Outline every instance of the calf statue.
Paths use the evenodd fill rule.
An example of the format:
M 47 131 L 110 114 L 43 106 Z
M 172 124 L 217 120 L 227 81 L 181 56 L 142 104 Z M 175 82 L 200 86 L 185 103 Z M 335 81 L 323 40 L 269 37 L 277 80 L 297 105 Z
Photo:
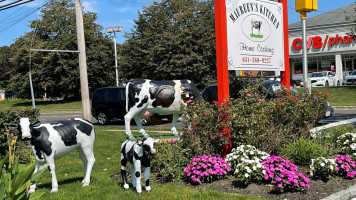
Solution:
M 144 168 L 145 188 L 149 193 L 151 189 L 149 180 L 150 176 L 150 155 L 156 154 L 156 150 L 154 147 L 154 143 L 158 141 L 149 137 L 137 142 L 128 140 L 122 143 L 121 148 L 121 174 L 123 181 L 125 190 L 129 188 L 129 184 L 127 182 L 126 169 L 127 161 L 131 162 L 131 169 L 130 169 L 132 177 L 132 183 L 133 187 L 135 187 L 138 194 L 142 194 L 141 179 L 141 167 L 145 167 Z
M 48 166 L 52 179 L 52 188 L 51 192 L 58 192 L 58 184 L 55 172 L 55 164 L 54 160 L 66 155 L 76 148 L 79 153 L 79 155 L 84 164 L 84 171 L 83 186 L 88 186 L 90 183 L 90 176 L 95 160 L 93 152 L 93 148 L 95 137 L 95 133 L 93 125 L 87 121 L 79 118 L 70 119 L 65 121 L 61 121 L 57 123 L 52 123 L 42 124 L 38 122 L 31 124 L 29 118 L 21 118 L 20 123 L 23 139 L 27 139 L 31 145 L 36 161 L 36 167 L 34 173 Z M 29 191 L 31 193 L 35 192 L 36 184 L 32 184 Z M 45 162 L 48 163 L 41 167 L 40 163 Z
M 148 116 L 154 113 L 166 115 L 167 114 L 173 114 L 172 126 L 171 130 L 175 136 L 180 136 L 176 128 L 176 124 L 180 114 L 181 105 L 185 106 L 194 98 L 200 97 L 200 93 L 192 82 L 188 80 L 170 80 L 158 81 L 142 79 L 132 79 L 134 80 L 129 80 L 126 86 L 126 107 L 127 113 L 125 116 L 125 128 L 128 139 L 135 139 L 132 135 L 130 128 L 130 123 L 132 118 L 134 119 L 138 127 L 140 133 L 146 138 L 150 136 L 144 130 L 140 121 L 140 115 Z

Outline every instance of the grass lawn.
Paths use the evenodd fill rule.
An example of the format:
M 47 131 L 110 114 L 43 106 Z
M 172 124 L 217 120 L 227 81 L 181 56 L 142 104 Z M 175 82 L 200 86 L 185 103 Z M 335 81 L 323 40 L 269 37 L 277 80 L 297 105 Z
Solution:
M 121 175 L 117 176 L 121 179 L 114 179 L 110 178 L 111 175 L 120 173 L 120 155 L 119 153 L 121 144 L 125 139 L 126 135 L 122 132 L 109 131 L 119 127 L 108 127 L 96 126 L 96 138 L 94 150 L 94 154 L 96 159 L 92 173 L 92 181 L 90 187 L 82 187 L 81 183 L 83 172 L 83 165 L 76 151 L 60 159 L 56 160 L 56 172 L 59 185 L 59 193 L 50 194 L 51 186 L 51 178 L 48 169 L 43 173 L 38 183 L 37 191 L 45 192 L 41 199 L 56 199 L 60 200 L 67 199 L 89 199 L 93 200 L 100 199 L 104 200 L 111 199 L 200 199 L 244 199 L 248 200 L 255 199 L 264 199 L 259 197 L 234 193 L 224 193 L 216 191 L 195 189 L 193 186 L 178 186 L 174 184 L 161 184 L 153 183 L 151 186 L 152 190 L 150 194 L 143 190 L 142 196 L 137 196 L 135 191 L 132 187 L 126 191 L 123 189 Z M 135 136 L 141 136 L 136 131 Z M 154 132 L 149 134 L 155 136 Z
M 70 102 L 64 101 L 48 101 L 36 99 L 35 104 L 36 108 L 40 109 L 41 114 L 42 113 L 51 112 L 81 112 L 82 110 L 82 105 L 81 101 Z M 30 100 L 23 100 L 17 99 L 19 100 L 10 100 L 0 101 L 0 108 L 32 108 L 32 101 Z
M 332 107 L 333 106 L 356 106 L 356 86 L 343 86 L 339 87 L 316 87 L 312 88 L 313 91 L 317 90 L 317 89 L 321 91 L 321 92 L 323 96 L 326 92 L 328 95 L 328 100 Z

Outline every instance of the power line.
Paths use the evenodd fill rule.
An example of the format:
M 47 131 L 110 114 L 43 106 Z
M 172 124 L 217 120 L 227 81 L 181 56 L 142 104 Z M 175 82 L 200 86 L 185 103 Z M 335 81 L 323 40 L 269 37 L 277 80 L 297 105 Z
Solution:
M 0 10 L 1 11 L 9 9 L 17 6 L 25 4 L 29 2 L 33 1 L 35 0 L 30 0 L 23 2 L 20 1 L 24 1 L 23 0 L 19 0 L 18 1 L 2 6 L 0 6 L 1 9 Z M 15 3 L 19 3 L 17 4 L 13 5 Z M 17 2 L 22 2 L 20 3 Z

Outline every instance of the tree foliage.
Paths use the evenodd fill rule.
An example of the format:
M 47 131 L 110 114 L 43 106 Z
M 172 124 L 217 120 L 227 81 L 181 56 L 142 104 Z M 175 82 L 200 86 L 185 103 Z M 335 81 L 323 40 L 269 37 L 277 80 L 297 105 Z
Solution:
M 9 72 L 12 67 L 13 69 L 13 66 L 11 62 L 10 63 L 11 51 L 10 47 L 6 46 L 2 46 L 4 47 L 0 47 L 0 89 L 8 89 L 8 87 L 10 76 Z
M 155 2 L 150 6 L 144 9 L 135 22 L 134 28 L 130 33 L 126 34 L 126 41 L 123 45 L 121 51 L 120 69 L 121 75 L 128 79 L 133 78 L 145 78 L 158 80 L 171 79 L 190 79 L 200 87 L 216 81 L 215 37 L 213 1 L 203 1 L 189 0 L 185 1 L 175 0 L 163 0 L 160 2 Z
M 15 67 L 11 70 L 11 88 L 19 90 L 28 97 L 30 94 L 29 80 L 28 76 L 29 70 L 29 62 L 31 64 L 32 78 L 34 90 L 37 97 L 42 95 L 46 92 L 48 97 L 64 97 L 80 99 L 80 83 L 78 53 L 40 52 L 32 52 L 31 61 L 30 62 L 29 49 L 33 41 L 32 49 L 78 50 L 75 11 L 75 7 L 73 1 L 69 0 L 55 0 L 47 4 L 41 11 L 40 19 L 32 21 L 30 24 L 32 31 L 17 39 L 11 46 L 14 55 L 11 60 Z M 95 22 L 97 18 L 97 14 L 93 12 L 83 12 L 83 18 L 84 22 L 87 62 L 88 78 L 90 87 L 94 88 L 111 85 L 115 84 L 114 75 L 114 64 L 113 47 L 112 42 L 109 37 L 100 32 L 104 28 Z

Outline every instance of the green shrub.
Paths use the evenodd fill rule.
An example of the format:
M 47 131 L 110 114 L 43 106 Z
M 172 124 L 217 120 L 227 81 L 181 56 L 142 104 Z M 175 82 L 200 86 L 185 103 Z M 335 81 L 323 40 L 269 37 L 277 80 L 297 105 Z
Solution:
M 291 90 L 283 88 L 275 92 L 274 97 L 268 100 L 264 99 L 266 92 L 261 92 L 261 81 L 257 81 L 256 84 L 247 86 L 246 88 L 240 91 L 240 97 L 229 101 L 229 111 L 232 129 L 232 141 L 235 146 L 242 144 L 250 144 L 261 150 L 271 154 L 275 154 L 278 148 L 284 144 L 289 143 L 299 138 L 306 138 L 310 136 L 309 129 L 313 127 L 317 121 L 321 119 L 327 108 L 326 95 L 322 95 L 318 93 L 310 94 L 306 92 L 292 92 Z
M 183 140 L 182 144 L 186 147 L 191 149 L 192 153 L 191 158 L 206 154 L 207 155 L 220 155 L 221 151 L 223 145 L 228 143 L 227 138 L 227 134 L 225 130 L 229 130 L 230 124 L 229 116 L 224 114 L 228 112 L 228 108 L 223 104 L 220 105 L 216 104 L 210 104 L 203 100 L 197 99 L 188 105 L 186 109 L 184 109 L 182 113 L 184 121 L 183 122 L 185 126 L 183 130 L 182 140 Z
M 151 171 L 157 174 L 157 178 L 163 182 L 182 181 L 186 176 L 183 170 L 190 162 L 190 150 L 182 148 L 182 143 L 175 141 L 162 141 L 164 142 L 154 144 L 156 149 L 158 153 L 154 155 L 154 157 L 151 161 Z
M 29 117 L 32 121 L 36 121 L 38 119 L 39 115 L 39 110 L 37 109 L 15 109 L 11 108 L 13 109 L 0 109 L 0 153 L 1 155 L 5 155 L 5 153 L 8 148 L 7 138 L 6 134 L 7 126 L 13 124 L 17 124 L 19 123 L 19 119 L 23 117 Z M 18 140 L 16 144 L 16 149 L 15 154 L 19 156 L 20 158 L 20 162 L 24 163 L 28 163 L 29 161 L 29 151 L 27 143 L 24 142 L 20 140 Z M 17 135 L 19 134 L 19 130 L 16 130 L 12 132 L 12 134 Z
M 280 149 L 279 155 L 288 158 L 292 160 L 298 165 L 306 165 L 310 164 L 311 160 L 311 159 L 327 155 L 327 150 L 322 146 L 309 139 L 300 138 L 293 142 L 289 143 Z

